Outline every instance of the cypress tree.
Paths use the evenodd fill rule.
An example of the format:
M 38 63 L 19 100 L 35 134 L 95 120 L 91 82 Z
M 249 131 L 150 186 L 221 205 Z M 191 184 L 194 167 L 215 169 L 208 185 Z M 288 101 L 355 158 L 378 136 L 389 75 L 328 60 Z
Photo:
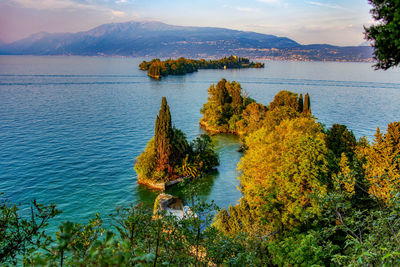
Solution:
M 172 168 L 170 160 L 172 149 L 171 140 L 172 142 L 173 131 L 172 127 L 170 110 L 165 97 L 162 98 L 161 107 L 159 113 L 156 119 L 155 130 L 155 138 L 156 160 L 156 171 L 165 171 L 170 174 L 172 174 Z
M 301 112 L 299 113 L 303 112 L 303 96 L 304 95 L 300 94 L 298 102 L 298 112 Z
M 304 100 L 303 111 L 304 113 L 311 114 L 311 108 L 310 97 L 308 93 L 305 96 Z

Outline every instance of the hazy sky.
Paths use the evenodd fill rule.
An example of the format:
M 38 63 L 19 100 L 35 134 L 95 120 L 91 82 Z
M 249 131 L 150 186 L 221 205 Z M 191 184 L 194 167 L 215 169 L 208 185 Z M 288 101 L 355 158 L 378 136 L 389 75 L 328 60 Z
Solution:
M 53 32 L 70 32 L 85 31 L 104 23 L 134 20 L 155 20 L 170 24 L 188 26 L 209 26 L 251 31 L 289 37 L 302 44 L 321 43 L 326 43 L 338 45 L 358 45 L 363 42 L 363 25 L 370 25 L 373 21 L 369 13 L 370 7 L 367 0 L 340 0 L 336 1 L 310 0 L 303 1 L 299 0 L 224 0 L 0 0 L 0 40 L 10 42 L 40 31 Z

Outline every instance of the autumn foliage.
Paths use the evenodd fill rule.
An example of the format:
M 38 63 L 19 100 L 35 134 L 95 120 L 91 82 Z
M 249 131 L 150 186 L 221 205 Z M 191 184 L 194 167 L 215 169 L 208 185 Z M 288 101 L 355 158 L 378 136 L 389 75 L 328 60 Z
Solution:
M 386 133 L 382 134 L 379 128 L 378 128 L 374 138 L 374 142 L 363 151 L 366 161 L 364 165 L 366 178 L 370 184 L 369 193 L 387 204 L 390 204 L 396 192 L 400 192 L 400 122 L 393 122 L 388 125 Z
M 211 85 L 208 90 L 209 95 L 207 103 L 204 104 L 201 110 L 203 117 L 200 121 L 201 126 L 211 133 L 232 133 L 242 135 L 248 134 L 266 125 L 275 125 L 280 124 L 272 121 L 280 121 L 284 119 L 302 116 L 311 116 L 311 111 L 309 108 L 310 99 L 308 94 L 306 94 L 308 101 L 304 107 L 308 109 L 303 111 L 302 98 L 299 98 L 297 94 L 289 91 L 282 91 L 277 94 L 272 102 L 267 106 L 257 102 L 246 94 L 239 83 L 233 81 L 231 82 L 223 79 L 215 85 Z M 301 111 L 299 108 L 301 105 Z
M 325 158 L 327 152 L 321 127 L 312 118 L 299 118 L 291 120 L 285 120 L 272 131 L 262 128 L 247 137 L 246 142 L 248 149 L 238 166 L 242 173 L 240 179 L 243 195 L 252 208 L 256 210 L 259 217 L 267 222 L 272 229 L 290 228 L 312 215 L 320 214 L 320 207 L 318 200 L 323 198 L 326 194 L 327 189 L 324 182 L 327 171 L 327 162 Z

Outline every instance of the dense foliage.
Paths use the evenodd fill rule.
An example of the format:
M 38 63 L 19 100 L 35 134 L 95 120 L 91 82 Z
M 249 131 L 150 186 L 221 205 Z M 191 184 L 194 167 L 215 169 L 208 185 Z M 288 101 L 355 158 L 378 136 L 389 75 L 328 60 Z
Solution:
M 268 107 L 256 102 L 245 94 L 242 89 L 240 84 L 234 81 L 230 82 L 223 79 L 215 85 L 211 85 L 208 90 L 209 94 L 207 103 L 204 104 L 201 110 L 203 117 L 199 123 L 208 131 L 215 133 L 233 133 L 243 135 L 249 134 L 265 125 L 271 128 L 279 124 L 282 119 L 303 116 L 307 117 L 311 116 L 310 99 L 308 92 L 306 95 L 304 105 L 302 95 L 300 97 L 295 93 L 287 91 L 282 91 L 278 93 Z
M 254 240 L 264 238 L 265 253 L 269 258 L 269 264 L 290 266 L 295 265 L 309 266 L 314 265 L 381 265 L 392 266 L 400 264 L 400 215 L 399 210 L 400 201 L 399 170 L 400 122 L 389 123 L 386 133 L 382 134 L 378 127 L 374 142 L 370 144 L 365 138 L 355 139 L 354 134 L 343 125 L 335 124 L 325 131 L 310 115 L 309 100 L 302 103 L 300 96 L 296 101 L 297 95 L 283 90 L 275 97 L 258 129 L 252 132 L 244 139 L 247 149 L 239 164 L 241 188 L 243 196 L 239 204 L 219 211 L 215 217 L 213 225 L 226 235 L 233 237 L 246 233 Z
M 145 149 L 137 159 L 135 165 L 135 169 L 137 172 L 139 181 L 165 182 L 181 176 L 197 176 L 210 170 L 219 164 L 218 156 L 214 150 L 212 141 L 208 135 L 202 135 L 189 144 L 186 138 L 185 134 L 180 130 L 172 126 L 170 110 L 165 97 L 163 97 L 158 115 L 156 119 L 155 128 L 155 135 L 148 143 Z
M 67 221 L 60 224 L 55 235 L 47 235 L 44 230 L 30 233 L 29 237 L 23 240 L 17 240 L 25 246 L 13 246 L 8 249 L 9 255 L 2 254 L 0 258 L 0 265 L 10 265 L 53 266 L 157 266 L 165 265 L 174 266 L 190 266 L 225 265 L 244 266 L 265 263 L 268 259 L 263 252 L 261 243 L 249 242 L 245 235 L 234 237 L 226 236 L 211 225 L 215 204 L 202 202 L 195 194 L 198 190 L 196 186 L 189 184 L 184 194 L 196 216 L 189 216 L 179 220 L 172 216 L 168 216 L 164 213 L 155 213 L 140 205 L 117 209 L 111 216 L 112 224 L 106 228 L 103 224 L 103 220 L 98 214 L 86 224 L 75 223 Z M 14 218 L 2 222 L 7 235 L 0 235 L 0 244 L 10 243 L 16 240 L 8 238 L 11 235 L 36 226 L 35 222 L 28 219 L 21 219 L 19 212 L 15 211 L 15 206 L 7 202 L 7 205 L 2 204 L 0 211 L 1 218 L 7 217 L 11 213 L 27 224 L 16 224 Z M 40 216 L 53 217 L 54 213 L 47 213 L 55 206 L 41 206 L 44 210 L 39 212 Z M 24 242 L 31 239 L 35 242 Z M 41 229 L 47 225 L 43 224 Z
M 209 69 L 252 68 L 264 68 L 264 63 L 252 62 L 247 58 L 243 58 L 235 56 L 229 56 L 231 57 L 226 57 L 216 60 L 208 60 L 200 59 L 202 60 L 187 59 L 182 57 L 176 60 L 170 59 L 163 61 L 159 59 L 154 59 L 150 61 L 143 61 L 139 66 L 140 70 L 147 71 L 149 76 L 159 80 L 162 76 L 175 75 L 183 75 L 183 74 L 195 72 L 199 69 Z
M 371 41 L 374 49 L 374 58 L 378 61 L 375 65 L 376 68 L 385 70 L 398 65 L 400 62 L 400 1 L 396 0 L 369 0 L 369 2 L 373 7 L 371 12 L 373 19 L 379 23 L 365 28 L 365 38 L 369 41 Z
M 371 145 L 363 149 L 362 154 L 365 158 L 365 162 L 363 166 L 365 170 L 365 176 L 370 185 L 369 189 L 369 193 L 389 205 L 392 202 L 393 192 L 400 192 L 400 122 L 393 122 L 388 125 L 387 132 L 383 135 L 378 127 L 374 141 Z
M 254 210 L 259 218 L 268 222 L 271 231 L 276 231 L 285 228 L 290 228 L 322 212 L 319 201 L 326 195 L 327 189 L 323 181 L 326 180 L 327 164 L 325 157 L 327 152 L 324 143 L 324 137 L 319 125 L 309 118 L 298 118 L 291 120 L 285 120 L 272 131 L 270 132 L 263 128 L 249 135 L 246 139 L 247 150 L 239 165 L 242 174 L 240 178 L 243 196 Z

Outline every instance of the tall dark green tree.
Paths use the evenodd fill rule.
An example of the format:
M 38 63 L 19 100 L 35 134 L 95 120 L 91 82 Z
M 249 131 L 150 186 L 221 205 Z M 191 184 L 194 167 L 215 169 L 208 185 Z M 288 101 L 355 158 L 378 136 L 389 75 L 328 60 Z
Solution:
M 300 94 L 298 102 L 298 112 L 300 112 L 300 114 L 303 110 L 303 96 L 304 95 Z
M 374 51 L 374 58 L 378 61 L 375 65 L 375 69 L 381 69 L 385 70 L 395 66 L 399 65 L 400 61 L 400 0 L 369 0 L 369 2 L 373 7 L 370 11 L 373 17 L 378 23 L 369 27 L 364 27 L 366 40 L 371 41 Z
M 229 95 L 229 93 L 226 87 L 226 82 L 228 82 L 224 79 L 223 79 L 217 83 L 215 93 L 215 100 L 218 105 L 222 106 L 226 103 L 230 103 L 231 102 L 231 98 Z
M 170 109 L 168 105 L 165 97 L 162 98 L 161 107 L 159 113 L 156 119 L 155 130 L 155 134 L 154 141 L 155 139 L 156 159 L 156 171 L 165 171 L 171 174 L 173 170 L 171 164 L 170 159 L 172 151 L 172 146 L 171 144 L 173 136 L 173 131 L 171 119 Z
M 308 93 L 307 92 L 304 98 L 303 112 L 309 114 L 311 114 L 311 108 L 310 97 Z
M 334 154 L 336 158 L 340 159 L 342 153 L 345 153 L 348 159 L 352 160 L 354 155 L 357 142 L 355 137 L 352 131 L 349 131 L 345 125 L 337 124 L 333 124 L 331 128 L 327 130 L 325 141 L 326 141 L 327 148 L 331 150 Z

